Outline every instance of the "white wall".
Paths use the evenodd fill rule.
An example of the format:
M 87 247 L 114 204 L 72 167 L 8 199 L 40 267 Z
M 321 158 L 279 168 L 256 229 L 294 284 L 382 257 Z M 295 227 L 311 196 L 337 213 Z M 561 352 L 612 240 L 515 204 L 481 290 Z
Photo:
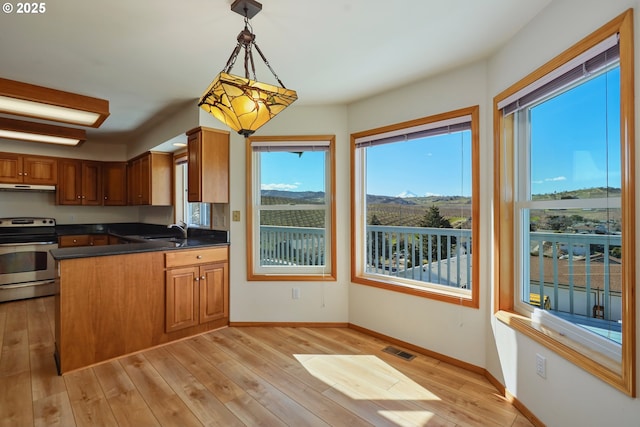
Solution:
M 489 270 L 482 266 L 489 266 L 489 228 L 484 225 L 489 223 L 491 182 L 490 155 L 489 131 L 486 125 L 489 111 L 485 106 L 487 98 L 486 89 L 487 72 L 485 63 L 481 62 L 457 69 L 448 73 L 349 105 L 349 133 L 356 132 L 476 105 L 480 105 L 481 140 L 480 223 L 481 242 L 480 263 L 480 310 L 355 284 L 351 284 L 349 298 L 349 319 L 351 323 L 376 331 L 481 367 L 485 366 L 485 331 L 488 326 Z M 342 185 L 348 186 L 350 182 L 346 181 Z M 338 218 L 346 221 L 348 217 Z
M 487 360 L 486 367 L 496 378 L 501 379 L 510 391 L 548 426 L 595 426 L 599 425 L 640 426 L 640 400 L 630 398 L 530 339 L 516 332 L 492 317 L 489 312 L 492 327 L 487 329 Z M 489 98 L 486 103 L 488 110 L 492 97 L 499 93 L 629 8 L 634 7 L 636 64 L 640 57 L 640 44 L 638 40 L 638 29 L 640 0 L 555 0 L 491 58 L 488 64 L 488 78 L 487 83 Z M 547 379 L 542 379 L 535 374 L 535 353 L 540 354 L 547 358 Z M 638 110 L 638 91 L 640 76 L 636 65 L 636 119 Z M 636 319 L 636 344 L 640 343 L 640 318 Z M 640 307 L 640 293 L 636 292 L 636 307 Z M 640 352 L 637 351 L 636 365 L 640 368 Z M 636 198 L 640 197 L 640 187 L 636 186 Z M 640 375 L 636 373 L 637 379 L 636 384 L 640 384 Z M 636 210 L 636 221 L 640 221 L 640 216 Z M 637 157 L 635 161 L 637 171 L 639 162 Z M 482 221 L 487 228 L 492 224 Z M 635 141 L 640 141 L 638 133 Z
M 241 211 L 241 222 L 231 222 L 230 286 L 231 322 L 348 322 L 348 291 L 350 278 L 349 255 L 349 143 L 346 124 L 346 106 L 298 107 L 294 104 L 258 131 L 259 135 L 289 135 L 336 134 L 336 205 L 338 221 L 337 228 L 337 282 L 288 282 L 246 281 L 246 229 L 245 186 L 248 173 L 245 167 L 245 139 L 233 131 L 231 135 L 231 178 L 231 211 Z M 300 299 L 292 300 L 292 287 L 300 287 Z M 201 119 L 201 124 L 216 127 L 213 120 L 210 125 Z

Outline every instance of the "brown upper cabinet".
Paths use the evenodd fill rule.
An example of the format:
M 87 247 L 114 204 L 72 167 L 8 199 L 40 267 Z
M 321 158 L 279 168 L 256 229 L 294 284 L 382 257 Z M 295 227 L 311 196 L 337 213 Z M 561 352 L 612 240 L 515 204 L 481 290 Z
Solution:
M 172 205 L 172 192 L 171 188 L 172 176 L 172 153 L 148 152 L 129 161 L 128 166 L 128 200 L 130 205 L 145 205 L 168 206 Z
M 103 186 L 103 197 L 105 206 L 122 206 L 127 205 L 127 162 L 106 162 L 102 164 Z
M 0 153 L 0 182 L 5 183 L 52 185 L 57 185 L 58 166 L 58 162 L 56 158 L 41 156 L 11 153 Z
M 102 205 L 103 201 L 102 190 L 102 163 L 97 161 L 88 161 L 72 159 L 59 159 L 59 172 L 57 194 L 57 202 L 61 205 Z
M 198 127 L 187 132 L 188 142 L 188 202 L 214 203 L 228 203 L 229 199 L 229 132 L 205 127 Z

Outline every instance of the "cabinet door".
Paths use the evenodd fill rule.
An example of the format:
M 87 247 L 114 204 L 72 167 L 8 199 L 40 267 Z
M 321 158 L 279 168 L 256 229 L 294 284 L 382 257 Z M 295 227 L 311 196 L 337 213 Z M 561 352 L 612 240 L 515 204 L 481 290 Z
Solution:
M 214 203 L 228 203 L 229 199 L 229 133 L 209 128 L 199 127 L 188 132 L 188 172 L 189 176 L 188 183 L 188 202 Z
M 202 142 L 202 132 L 198 132 L 188 136 L 188 202 L 201 202 L 202 200 L 201 182 L 202 170 L 201 158 Z
M 58 172 L 57 203 L 63 205 L 81 205 L 82 203 L 81 195 L 82 161 L 71 159 L 61 159 L 58 164 L 59 169 Z
M 112 162 L 103 164 L 103 170 L 104 206 L 123 206 L 127 204 L 127 164 L 123 162 Z
M 102 205 L 103 201 L 102 190 L 102 174 L 101 163 L 96 161 L 83 161 L 82 164 L 82 204 L 95 206 L 98 205 Z
M 57 159 L 48 157 L 36 156 L 25 156 L 23 158 L 23 182 L 27 184 L 53 185 L 57 184 L 57 168 L 58 164 Z
M 165 329 L 167 333 L 197 325 L 199 322 L 198 310 L 199 312 L 199 271 L 198 267 L 191 267 L 177 269 L 167 270 L 165 284 L 166 288 Z
M 199 270 L 200 274 L 200 315 L 199 322 L 203 323 L 223 318 L 228 317 L 228 279 L 227 275 L 228 267 L 228 263 L 220 263 L 201 266 Z
M 138 204 L 143 205 L 151 205 L 151 160 L 148 155 L 143 157 L 138 160 L 138 168 L 139 172 L 137 185 L 138 193 Z
M 16 154 L 10 153 L 0 153 L 0 182 L 7 183 L 23 183 L 22 172 L 22 160 L 20 156 Z

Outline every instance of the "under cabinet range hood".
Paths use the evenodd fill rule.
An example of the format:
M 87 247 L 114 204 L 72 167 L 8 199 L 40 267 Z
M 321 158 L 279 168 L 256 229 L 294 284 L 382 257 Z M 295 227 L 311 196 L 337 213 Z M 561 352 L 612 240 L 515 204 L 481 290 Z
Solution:
M 16 184 L 0 183 L 0 191 L 23 191 L 46 192 L 55 192 L 57 188 L 53 185 L 38 185 L 20 184 Z

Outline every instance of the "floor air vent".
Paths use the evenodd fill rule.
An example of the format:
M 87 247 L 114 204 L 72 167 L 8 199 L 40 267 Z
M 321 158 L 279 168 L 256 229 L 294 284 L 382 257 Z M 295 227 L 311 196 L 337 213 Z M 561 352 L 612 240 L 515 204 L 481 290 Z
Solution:
M 387 346 L 387 347 L 383 349 L 384 352 L 392 354 L 409 361 L 415 358 L 416 356 L 410 353 L 401 350 L 391 346 Z

